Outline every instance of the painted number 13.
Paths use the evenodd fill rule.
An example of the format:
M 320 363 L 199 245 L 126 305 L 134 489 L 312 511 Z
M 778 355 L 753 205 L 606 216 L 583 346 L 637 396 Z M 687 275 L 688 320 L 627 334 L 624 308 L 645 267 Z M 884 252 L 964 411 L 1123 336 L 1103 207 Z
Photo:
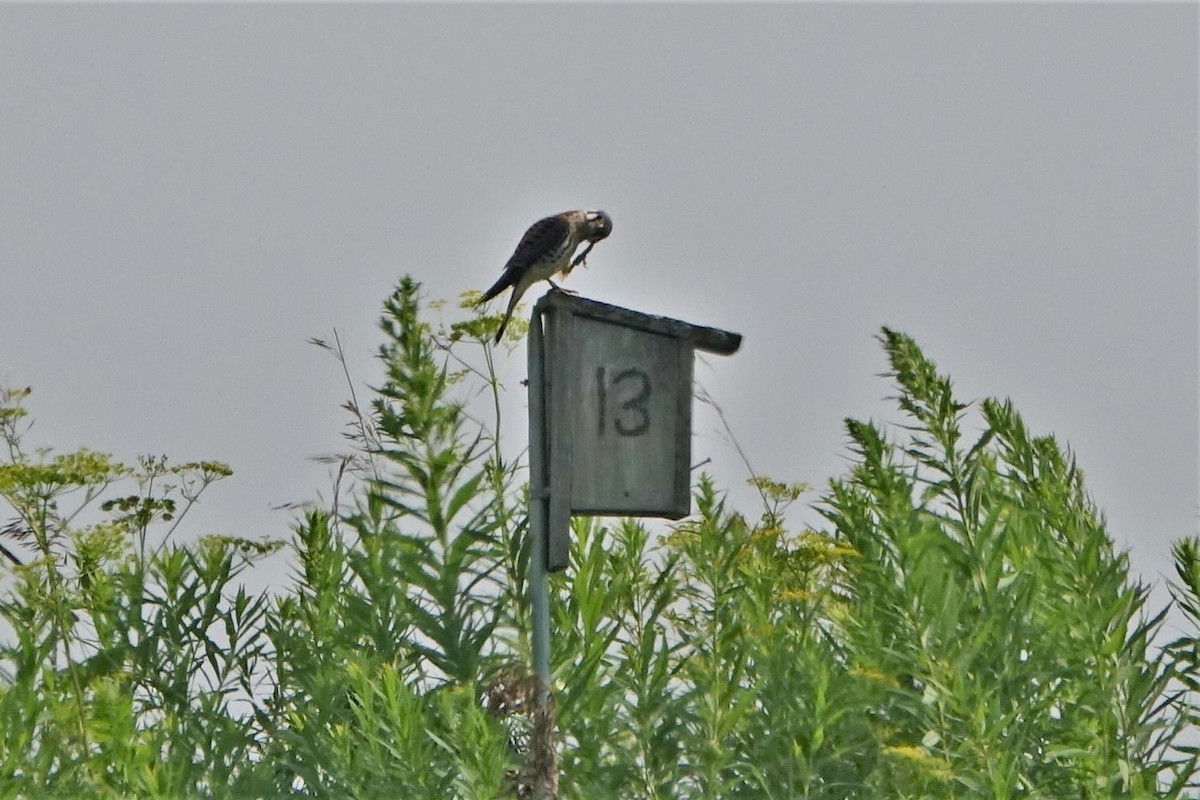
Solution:
M 611 378 L 611 382 L 607 379 L 605 367 L 599 367 L 596 371 L 596 387 L 598 403 L 598 436 L 604 436 L 609 425 L 608 414 L 608 393 L 610 385 L 614 390 L 629 398 L 618 404 L 618 413 L 614 414 L 611 421 L 613 430 L 619 435 L 628 437 L 639 436 L 648 431 L 650 419 L 647 403 L 650 395 L 651 387 L 649 376 L 643 371 L 635 368 L 625 369 Z

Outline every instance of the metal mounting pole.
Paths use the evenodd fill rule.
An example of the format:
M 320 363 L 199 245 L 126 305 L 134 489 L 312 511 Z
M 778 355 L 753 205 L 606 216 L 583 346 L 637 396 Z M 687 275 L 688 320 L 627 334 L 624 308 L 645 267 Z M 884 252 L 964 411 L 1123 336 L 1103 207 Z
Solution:
M 528 341 L 530 476 L 530 501 L 529 518 L 531 542 L 529 587 L 532 612 L 532 633 L 533 667 L 539 683 L 539 700 L 547 701 L 550 686 L 549 631 L 548 550 L 548 519 L 549 483 L 546 468 L 546 445 L 544 363 L 544 350 L 541 312 L 534 311 Z
M 530 532 L 529 587 L 532 616 L 532 654 L 536 684 L 536 705 L 527 766 L 534 800 L 553 800 L 558 797 L 558 782 L 553 701 L 551 690 L 549 597 L 548 577 L 549 559 L 549 538 L 548 534 L 550 495 L 547 444 L 549 434 L 546 411 L 545 354 L 542 313 L 535 310 L 532 316 L 528 347 L 530 466 L 530 495 L 529 526 Z

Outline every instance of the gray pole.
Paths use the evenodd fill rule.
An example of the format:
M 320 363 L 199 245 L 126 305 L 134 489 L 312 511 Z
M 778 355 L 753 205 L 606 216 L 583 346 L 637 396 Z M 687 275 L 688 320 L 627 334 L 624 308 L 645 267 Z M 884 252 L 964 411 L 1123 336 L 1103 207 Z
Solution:
M 546 448 L 544 364 L 544 351 L 541 313 L 535 310 L 528 341 L 530 474 L 531 499 L 529 518 L 531 542 L 529 591 L 532 610 L 532 642 L 534 671 L 539 681 L 539 700 L 546 703 L 550 689 L 548 564 L 548 521 L 549 483 L 546 471 Z

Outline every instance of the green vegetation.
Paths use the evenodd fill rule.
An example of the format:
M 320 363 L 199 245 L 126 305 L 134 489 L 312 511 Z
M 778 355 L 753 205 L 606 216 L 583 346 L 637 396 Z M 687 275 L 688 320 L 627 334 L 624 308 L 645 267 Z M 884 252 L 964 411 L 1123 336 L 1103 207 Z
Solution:
M 910 338 L 885 328 L 881 336 L 906 424 L 895 432 L 847 419 L 853 464 L 815 499 L 822 529 L 790 530 L 785 511 L 806 492 L 802 487 L 756 478 L 765 507 L 751 516 L 734 513 L 708 477 L 697 480 L 694 514 L 659 538 L 633 520 L 576 520 L 571 569 L 552 580 L 556 729 L 562 798 L 1179 798 L 1194 788 L 1200 663 L 1200 541 L 1177 544 L 1177 604 L 1193 628 L 1164 647 L 1159 637 L 1163 618 L 1112 543 L 1071 456 L 1052 437 L 1032 436 L 1007 400 L 965 405 Z M 245 570 L 279 544 L 216 536 L 181 545 L 170 537 L 194 501 L 230 471 L 216 461 L 175 465 L 158 457 L 131 467 L 89 450 L 63 455 L 23 450 L 26 390 L 0 395 L 0 494 L 13 521 L 0 524 L 0 798 L 492 798 L 524 796 L 531 779 L 530 739 L 539 733 L 529 659 L 523 471 L 498 446 L 499 413 L 486 425 L 471 417 L 464 401 L 482 391 L 500 397 L 487 342 L 496 320 L 480 316 L 447 332 L 422 319 L 418 284 L 405 279 L 386 305 L 380 354 L 386 375 L 367 409 L 351 403 L 359 452 L 342 464 L 358 481 L 332 508 L 309 509 L 294 527 L 294 582 L 274 596 L 255 596 L 238 587 Z M 486 360 L 477 371 L 463 353 Z

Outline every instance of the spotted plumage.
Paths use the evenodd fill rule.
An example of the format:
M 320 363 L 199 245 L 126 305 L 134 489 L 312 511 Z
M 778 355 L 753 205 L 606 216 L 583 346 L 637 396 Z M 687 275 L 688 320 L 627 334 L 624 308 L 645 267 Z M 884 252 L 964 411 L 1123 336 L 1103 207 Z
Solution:
M 536 221 L 524 234 L 506 265 L 500 278 L 483 296 L 479 303 L 485 303 L 509 287 L 512 291 L 504 318 L 495 337 L 495 343 L 499 342 L 521 296 L 535 283 L 544 279 L 557 289 L 551 278 L 561 272 L 565 278 L 574 267 L 583 262 L 593 245 L 610 234 L 612 229 L 612 220 L 605 212 L 576 210 L 562 213 Z M 587 246 L 579 256 L 572 259 L 578 247 L 586 242 Z

